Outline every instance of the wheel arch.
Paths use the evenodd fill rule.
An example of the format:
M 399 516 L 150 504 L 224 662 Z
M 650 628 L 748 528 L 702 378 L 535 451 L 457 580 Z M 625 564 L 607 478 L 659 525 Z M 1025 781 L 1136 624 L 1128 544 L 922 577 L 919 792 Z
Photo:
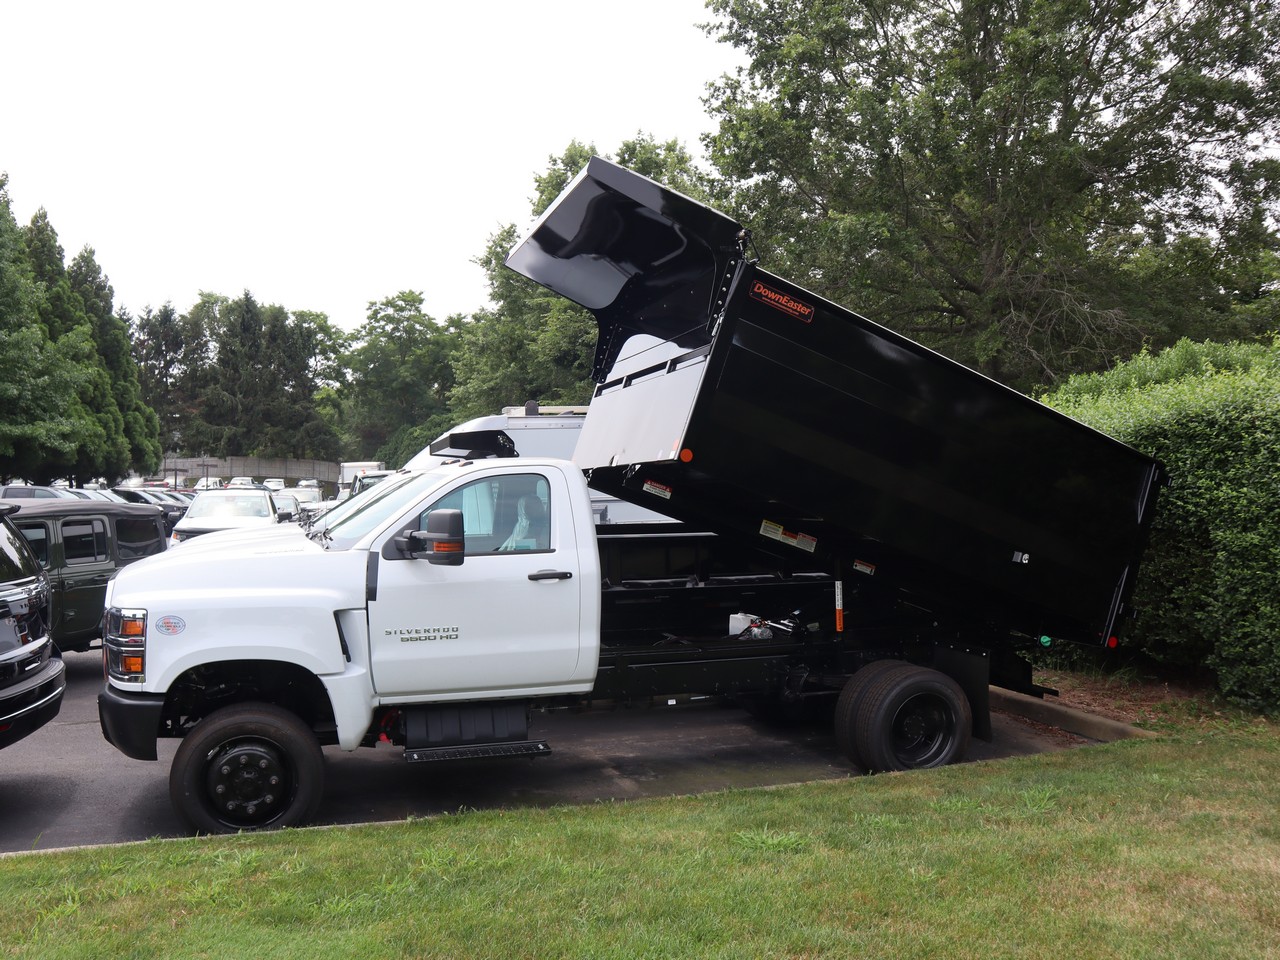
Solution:
M 161 728 L 168 737 L 182 737 L 207 715 L 223 707 L 239 703 L 254 702 L 269 704 L 291 712 L 312 729 L 322 744 L 336 742 L 334 708 L 325 684 L 315 673 L 294 662 L 279 660 L 227 660 L 209 662 L 188 668 L 169 685 L 161 718 Z

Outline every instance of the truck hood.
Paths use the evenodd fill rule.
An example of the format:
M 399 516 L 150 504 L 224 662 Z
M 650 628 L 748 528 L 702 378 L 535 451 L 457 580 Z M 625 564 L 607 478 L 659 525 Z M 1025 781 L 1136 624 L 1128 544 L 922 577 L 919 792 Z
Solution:
M 221 551 L 238 544 L 246 545 L 257 544 L 263 541 L 306 539 L 301 527 L 297 523 L 271 524 L 250 528 L 231 528 L 213 531 L 177 544 L 171 544 L 170 549 L 184 552 L 194 552 Z
M 271 531 L 254 537 L 209 535 L 124 567 L 110 583 L 106 605 L 150 607 L 162 600 L 169 604 L 180 598 L 224 594 L 228 600 L 264 590 L 287 592 L 344 589 L 352 583 L 351 605 L 363 604 L 363 571 L 368 559 L 366 551 L 329 551 L 307 539 L 295 526 L 293 534 Z
M 710 328 L 721 307 L 717 298 L 727 273 L 739 256 L 744 228 L 729 217 L 673 190 L 595 156 L 508 255 L 506 266 L 593 312 L 600 328 L 591 377 L 602 383 L 631 338 L 644 334 L 689 350 L 711 341 Z

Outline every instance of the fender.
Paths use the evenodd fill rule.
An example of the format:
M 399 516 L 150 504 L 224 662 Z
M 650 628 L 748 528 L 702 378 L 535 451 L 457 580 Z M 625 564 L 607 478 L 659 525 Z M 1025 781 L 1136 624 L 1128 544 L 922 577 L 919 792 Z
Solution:
M 328 551 L 308 541 L 299 531 L 297 536 L 232 543 L 187 552 L 185 545 L 127 567 L 113 582 L 107 597 L 108 606 L 147 612 L 144 681 L 126 689 L 163 694 L 183 672 L 204 664 L 226 661 L 271 660 L 293 663 L 320 677 L 345 673 L 352 651 L 344 646 L 335 613 L 364 608 L 365 551 Z

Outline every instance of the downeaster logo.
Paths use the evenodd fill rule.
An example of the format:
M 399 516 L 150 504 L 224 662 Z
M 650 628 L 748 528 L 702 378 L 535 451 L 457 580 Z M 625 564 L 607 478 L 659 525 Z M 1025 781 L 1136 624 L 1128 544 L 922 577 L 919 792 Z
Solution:
M 811 323 L 814 311 L 814 306 L 796 299 L 759 281 L 754 281 L 750 291 L 750 296 L 806 323 Z

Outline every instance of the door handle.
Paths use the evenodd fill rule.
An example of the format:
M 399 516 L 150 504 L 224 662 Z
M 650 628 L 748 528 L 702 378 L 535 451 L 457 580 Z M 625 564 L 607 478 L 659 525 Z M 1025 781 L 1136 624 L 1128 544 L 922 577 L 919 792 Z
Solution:
M 532 581 L 553 580 L 566 580 L 572 577 L 571 571 L 556 571 L 546 570 L 529 574 L 528 579 Z

